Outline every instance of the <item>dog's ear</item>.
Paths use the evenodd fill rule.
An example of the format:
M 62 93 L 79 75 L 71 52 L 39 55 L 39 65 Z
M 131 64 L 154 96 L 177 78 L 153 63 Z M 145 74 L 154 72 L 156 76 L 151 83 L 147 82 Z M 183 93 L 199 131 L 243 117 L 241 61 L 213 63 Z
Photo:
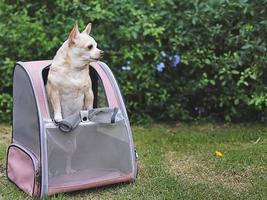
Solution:
M 68 42 L 69 42 L 69 46 L 73 46 L 71 45 L 75 44 L 75 39 L 78 37 L 79 33 L 78 25 L 76 24 L 75 24 L 72 30 L 69 35 Z
M 91 31 L 92 24 L 90 23 L 89 23 L 84 30 L 83 33 L 85 33 L 89 35 Z

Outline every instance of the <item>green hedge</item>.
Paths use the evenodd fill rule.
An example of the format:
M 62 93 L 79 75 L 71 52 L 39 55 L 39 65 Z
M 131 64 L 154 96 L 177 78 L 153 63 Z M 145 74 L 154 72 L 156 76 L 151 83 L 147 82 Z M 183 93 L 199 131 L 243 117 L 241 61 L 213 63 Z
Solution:
M 243 121 L 266 120 L 267 90 L 267 2 L 263 0 L 248 1 L 208 0 L 204 1 L 192 0 L 182 1 L 168 0 L 164 1 L 156 0 L 136 1 L 116 0 L 112 1 L 96 0 L 89 1 L 49 0 L 40 2 L 34 1 L 5 1 L 1 0 L 0 6 L 0 121 L 10 121 L 11 111 L 12 68 L 15 61 L 51 59 L 60 45 L 67 37 L 73 25 L 77 20 L 80 27 L 84 27 L 89 22 L 93 22 L 93 29 L 92 33 L 98 42 L 100 48 L 106 51 L 105 60 L 114 72 L 120 84 L 131 119 L 135 122 L 148 122 L 152 119 L 177 120 L 190 120 L 201 119 L 235 121 Z

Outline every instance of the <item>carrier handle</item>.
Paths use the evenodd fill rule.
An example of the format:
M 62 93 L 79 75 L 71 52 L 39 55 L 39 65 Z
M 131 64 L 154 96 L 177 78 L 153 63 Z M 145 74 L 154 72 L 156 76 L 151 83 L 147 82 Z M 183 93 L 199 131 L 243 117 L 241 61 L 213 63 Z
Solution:
M 94 122 L 99 123 L 103 123 L 107 124 L 109 123 L 114 124 L 116 122 L 116 118 L 119 111 L 119 110 L 116 106 L 115 108 L 103 107 L 105 108 L 100 108 L 92 109 L 88 111 L 88 120 Z

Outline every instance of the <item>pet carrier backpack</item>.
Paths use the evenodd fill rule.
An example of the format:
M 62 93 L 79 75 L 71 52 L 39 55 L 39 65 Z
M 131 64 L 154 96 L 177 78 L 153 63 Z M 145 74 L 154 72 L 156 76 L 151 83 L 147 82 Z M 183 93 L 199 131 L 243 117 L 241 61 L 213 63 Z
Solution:
M 51 61 L 33 61 L 31 62 L 17 62 L 14 68 L 13 79 L 13 119 L 12 142 L 9 146 L 7 154 L 7 177 L 22 190 L 31 196 L 42 197 L 62 192 L 67 192 L 97 187 L 112 184 L 126 182 L 132 182 L 136 179 L 137 171 L 137 154 L 134 147 L 130 125 L 125 106 L 119 89 L 116 81 L 109 67 L 104 62 L 94 62 L 90 64 L 90 75 L 92 82 L 92 87 L 94 94 L 94 109 L 88 112 L 82 111 L 77 119 L 81 119 L 75 128 L 66 134 L 64 130 L 69 130 L 69 123 L 64 123 L 61 130 L 53 121 L 50 113 L 45 89 L 49 68 Z M 71 171 L 66 170 L 65 166 L 71 167 Z M 68 159 L 71 165 L 68 166 Z

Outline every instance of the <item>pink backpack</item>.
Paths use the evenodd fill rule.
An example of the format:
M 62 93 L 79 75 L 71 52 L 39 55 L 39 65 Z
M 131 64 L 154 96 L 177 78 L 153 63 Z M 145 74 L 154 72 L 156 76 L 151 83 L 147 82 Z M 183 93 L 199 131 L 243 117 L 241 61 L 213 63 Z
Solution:
M 134 147 L 130 125 L 124 103 L 117 83 L 110 69 L 105 63 L 99 62 L 91 63 L 90 70 L 90 75 L 93 83 L 94 101 L 94 110 L 91 112 L 80 112 L 74 119 L 80 119 L 80 121 L 75 121 L 76 127 L 72 127 L 70 132 L 60 130 L 58 125 L 55 124 L 50 116 L 45 87 L 49 68 L 51 61 L 34 61 L 30 62 L 17 62 L 14 68 L 13 79 L 13 121 L 12 144 L 9 145 L 7 156 L 7 177 L 22 190 L 31 196 L 40 197 L 62 192 L 67 192 L 124 182 L 132 182 L 136 179 L 137 173 L 137 154 Z M 69 128 L 69 121 L 66 122 L 62 128 Z

